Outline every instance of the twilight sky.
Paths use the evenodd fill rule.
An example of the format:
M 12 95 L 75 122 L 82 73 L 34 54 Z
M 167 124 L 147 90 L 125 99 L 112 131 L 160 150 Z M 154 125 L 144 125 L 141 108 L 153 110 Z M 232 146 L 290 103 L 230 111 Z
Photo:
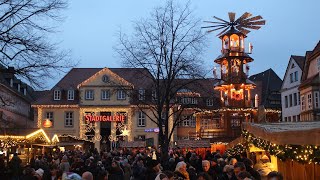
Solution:
M 261 15 L 266 21 L 266 25 L 259 30 L 252 30 L 248 35 L 246 42 L 246 47 L 250 41 L 253 45 L 253 54 L 250 56 L 255 59 L 250 65 L 250 75 L 258 73 L 267 69 L 272 68 L 279 76 L 282 80 L 290 55 L 305 55 L 305 51 L 312 50 L 320 39 L 320 31 L 319 14 L 320 0 L 314 0 L 219 0 L 191 0 L 191 7 L 194 11 L 195 15 L 202 20 L 213 20 L 212 16 L 216 16 L 228 20 L 227 12 L 236 12 L 236 19 L 245 12 L 249 12 L 255 15 Z M 121 67 L 119 56 L 112 48 L 117 42 L 117 33 L 120 29 L 129 36 L 133 30 L 131 22 L 148 16 L 153 8 L 164 3 L 164 0 L 119 0 L 115 1 L 103 0 L 88 1 L 82 0 L 69 0 L 69 8 L 63 13 L 66 19 L 59 28 L 59 32 L 53 38 L 61 42 L 60 47 L 72 50 L 72 58 L 80 61 L 79 67 Z M 220 39 L 216 37 L 217 33 L 213 33 L 208 36 L 210 46 L 206 50 L 203 59 L 206 66 L 212 68 L 217 65 L 213 61 L 220 53 L 221 45 Z M 50 89 L 61 77 L 57 76 L 48 86 Z M 187 0 L 175 0 L 181 3 L 187 2 Z M 203 22 L 203 26 L 208 25 Z

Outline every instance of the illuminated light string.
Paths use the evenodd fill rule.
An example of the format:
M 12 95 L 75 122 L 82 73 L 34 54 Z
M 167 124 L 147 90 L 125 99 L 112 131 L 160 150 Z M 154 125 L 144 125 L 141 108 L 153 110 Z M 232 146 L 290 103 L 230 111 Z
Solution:
M 238 155 L 243 152 L 244 152 L 249 149 L 249 147 L 251 144 L 257 147 L 266 151 L 271 155 L 273 155 L 283 161 L 290 159 L 304 164 L 308 163 L 308 164 L 312 163 L 319 164 L 320 162 L 320 150 L 318 146 L 314 145 L 291 145 L 287 144 L 283 145 L 279 145 L 263 139 L 256 137 L 252 134 L 245 130 L 242 131 L 242 136 L 243 136 L 245 140 L 245 144 L 238 144 L 225 152 L 227 152 L 229 156 L 233 156 Z
M 244 112 L 251 112 L 258 111 L 258 109 L 256 108 L 220 108 L 222 109 L 211 110 L 207 110 L 196 113 L 199 114 L 214 113 L 225 112 L 231 111 Z M 281 110 L 269 109 L 265 109 L 265 112 L 268 113 L 276 113 L 280 114 L 281 112 Z

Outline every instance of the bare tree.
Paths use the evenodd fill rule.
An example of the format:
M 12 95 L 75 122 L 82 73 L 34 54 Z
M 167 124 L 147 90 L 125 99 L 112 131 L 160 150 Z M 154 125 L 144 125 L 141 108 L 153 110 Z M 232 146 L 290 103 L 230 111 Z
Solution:
M 179 117 L 183 111 L 183 107 L 177 105 L 177 92 L 195 81 L 177 81 L 181 78 L 195 79 L 204 77 L 201 56 L 203 51 L 206 46 L 205 36 L 201 31 L 200 24 L 200 20 L 196 19 L 190 8 L 190 3 L 184 5 L 176 4 L 170 0 L 162 7 L 158 7 L 154 9 L 149 18 L 138 21 L 134 23 L 134 34 L 130 37 L 120 32 L 119 41 L 119 45 L 115 48 L 123 59 L 124 66 L 148 69 L 151 75 L 142 71 L 145 79 L 152 82 L 152 89 L 155 91 L 152 94 L 154 101 L 147 109 L 151 109 L 155 118 L 149 117 L 152 122 L 156 123 L 159 128 L 159 143 L 161 146 L 162 157 L 166 158 L 171 139 L 175 128 L 179 122 Z M 169 128 L 169 121 L 170 117 L 174 117 L 173 127 Z
M 67 7 L 67 2 L 64 0 L 2 0 L 0 3 L 0 64 L 7 68 L 8 67 L 14 67 L 15 73 L 20 77 L 28 82 L 33 86 L 43 88 L 45 78 L 54 77 L 57 73 L 63 71 L 67 68 L 73 67 L 75 63 L 71 61 L 68 56 L 69 52 L 58 49 L 57 44 L 48 39 L 48 35 L 55 32 L 56 28 L 53 24 L 63 21 L 63 19 L 60 13 L 63 10 Z

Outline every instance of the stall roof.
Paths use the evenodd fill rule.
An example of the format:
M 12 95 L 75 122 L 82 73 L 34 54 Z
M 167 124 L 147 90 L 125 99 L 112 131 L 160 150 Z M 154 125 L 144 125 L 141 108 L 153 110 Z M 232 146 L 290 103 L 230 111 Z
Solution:
M 272 123 L 265 124 L 247 123 L 243 123 L 243 128 L 251 133 L 255 136 L 274 143 L 279 144 L 285 145 L 283 144 L 302 145 L 320 145 L 320 121 L 314 121 L 312 122 L 294 122 Z
M 210 142 L 210 140 L 181 140 L 177 141 L 177 146 L 181 148 L 204 148 L 211 147 Z

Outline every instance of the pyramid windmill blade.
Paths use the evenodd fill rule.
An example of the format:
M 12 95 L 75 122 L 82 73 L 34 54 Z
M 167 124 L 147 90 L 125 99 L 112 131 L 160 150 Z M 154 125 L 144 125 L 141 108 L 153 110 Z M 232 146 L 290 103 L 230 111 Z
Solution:
M 257 15 L 259 16 L 255 16 L 248 19 L 247 20 L 246 17 L 244 21 L 256 21 L 264 18 L 261 17 L 263 16 Z
M 250 32 L 249 30 L 245 29 L 240 26 L 236 26 L 236 28 L 244 34 L 246 35 L 247 34 Z
M 226 32 L 229 28 L 230 27 L 226 27 L 225 29 L 218 34 L 216 35 L 219 36 Z
M 200 27 L 203 28 L 208 28 L 221 27 L 226 27 L 226 25 L 212 25 L 214 26 L 210 26 Z
M 246 28 L 253 29 L 257 30 L 261 28 L 261 26 L 247 25 L 243 25 L 240 27 Z
M 265 20 L 263 20 L 261 21 L 246 22 L 241 23 L 244 25 L 265 25 Z
M 235 22 L 238 23 L 244 20 L 245 19 L 250 18 L 248 17 L 252 16 L 252 14 L 247 12 L 245 12 L 242 16 L 238 18 Z
M 226 27 L 221 27 L 214 29 L 206 31 L 209 33 L 220 29 L 225 28 Z
M 229 22 L 220 18 L 219 18 L 215 16 L 212 17 L 218 20 L 222 21 L 228 24 L 229 24 Z
M 208 23 L 219 24 L 223 24 L 227 25 L 228 23 L 219 22 L 209 21 L 204 21 L 202 22 Z
M 235 13 L 231 12 L 228 13 L 230 22 L 234 22 L 235 20 Z

